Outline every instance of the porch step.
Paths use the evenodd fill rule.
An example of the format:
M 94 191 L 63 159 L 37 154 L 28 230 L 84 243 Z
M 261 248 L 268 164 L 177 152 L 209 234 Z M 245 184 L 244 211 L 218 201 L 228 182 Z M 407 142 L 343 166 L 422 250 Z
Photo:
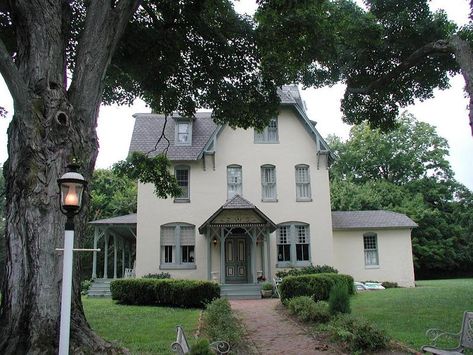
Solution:
M 220 286 L 221 290 L 221 297 L 229 299 L 261 299 L 261 286 L 258 284 L 226 284 Z
M 89 289 L 88 294 L 89 297 L 111 297 L 110 284 L 112 280 L 113 279 L 95 279 L 92 283 Z

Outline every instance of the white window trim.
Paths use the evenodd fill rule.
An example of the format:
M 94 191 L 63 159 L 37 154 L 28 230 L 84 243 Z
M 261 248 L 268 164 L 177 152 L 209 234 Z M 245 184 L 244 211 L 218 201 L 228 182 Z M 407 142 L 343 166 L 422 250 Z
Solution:
M 178 146 L 191 146 L 192 144 L 192 120 L 176 120 L 175 123 L 175 145 Z M 187 124 L 189 128 L 188 136 L 188 140 L 185 142 L 180 142 L 178 138 L 179 138 L 179 125 L 181 125 L 182 124 Z
M 310 168 L 309 165 L 305 164 L 299 164 L 295 166 L 295 179 L 296 197 L 296 201 L 299 202 L 308 202 L 312 201 L 311 184 Z M 298 179 L 298 169 L 302 169 L 301 168 L 307 169 L 307 172 L 308 182 L 299 182 Z M 299 193 L 299 186 L 303 186 L 301 185 L 307 185 L 308 189 L 308 196 L 306 197 L 301 197 Z
M 363 234 L 363 253 L 364 265 L 366 269 L 376 269 L 380 267 L 379 254 L 379 250 L 378 237 L 377 233 L 368 232 Z M 374 239 L 376 244 L 376 248 L 372 248 L 368 249 L 365 248 L 365 238 L 367 238 L 368 237 L 374 237 Z M 373 264 L 367 263 L 367 259 L 366 256 L 367 252 L 375 252 L 376 256 L 376 264 Z
M 303 267 L 311 265 L 311 244 L 310 225 L 306 223 L 302 222 L 286 222 L 278 225 L 278 229 L 276 232 L 276 260 L 278 256 L 278 252 L 279 240 L 279 227 L 288 227 L 288 233 L 287 237 L 290 245 L 290 261 L 277 261 L 276 267 L 278 268 L 299 267 Z M 298 243 L 297 226 L 304 226 L 306 229 L 306 233 L 308 241 L 308 260 L 304 260 L 298 261 L 297 256 L 296 245 L 301 243 Z
M 185 269 L 196 269 L 196 265 L 195 262 L 196 258 L 195 229 L 195 225 L 190 224 L 186 223 L 169 223 L 160 226 L 160 243 L 159 247 L 160 259 L 160 264 L 159 269 L 162 270 Z M 193 227 L 194 255 L 194 262 L 182 262 L 182 256 L 181 233 L 181 227 Z M 170 245 L 162 244 L 161 240 L 163 228 L 174 228 L 174 236 L 173 253 L 172 257 L 173 261 L 172 263 L 165 263 L 165 247 Z
M 266 164 L 261 166 L 261 196 L 262 202 L 277 202 L 277 184 L 276 167 L 270 164 Z M 274 182 L 270 183 L 265 182 L 265 173 L 264 175 L 265 169 L 271 169 L 273 170 L 274 178 Z M 264 192 L 266 187 L 270 185 L 271 184 L 275 185 L 274 186 L 274 196 L 269 198 L 265 196 Z
M 279 124 L 278 119 L 279 118 L 275 117 L 271 119 L 269 124 L 261 131 L 254 130 L 254 143 L 257 144 L 278 144 L 279 142 Z M 276 122 L 276 132 L 275 137 L 274 139 L 270 139 L 269 128 L 269 126 L 271 122 Z
M 184 165 L 178 165 L 174 167 L 174 173 L 176 178 L 177 174 L 177 170 L 187 170 L 187 178 L 188 182 L 187 191 L 188 196 L 186 197 L 175 197 L 174 202 L 177 203 L 189 203 L 190 201 L 190 166 Z

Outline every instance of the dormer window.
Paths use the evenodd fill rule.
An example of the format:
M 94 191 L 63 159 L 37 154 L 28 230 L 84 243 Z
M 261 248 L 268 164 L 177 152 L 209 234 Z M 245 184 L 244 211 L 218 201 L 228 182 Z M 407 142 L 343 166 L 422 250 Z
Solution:
M 258 132 L 255 128 L 254 141 L 256 143 L 278 143 L 278 122 L 277 118 L 272 118 L 269 122 L 268 126 L 266 126 L 263 130 L 259 131 Z
M 177 121 L 176 124 L 176 133 L 175 144 L 178 146 L 184 146 L 191 145 L 192 143 L 192 125 L 190 121 Z

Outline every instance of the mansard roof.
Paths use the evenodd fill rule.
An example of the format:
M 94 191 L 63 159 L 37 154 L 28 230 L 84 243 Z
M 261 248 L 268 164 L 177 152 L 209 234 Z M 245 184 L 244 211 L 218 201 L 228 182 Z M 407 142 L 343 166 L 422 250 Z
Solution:
M 137 151 L 147 153 L 151 156 L 161 153 L 167 149 L 167 156 L 172 161 L 190 161 L 200 159 L 205 151 L 212 150 L 211 147 L 214 139 L 221 131 L 224 128 L 214 123 L 211 112 L 197 112 L 192 119 L 177 115 L 167 116 L 167 120 L 164 114 L 141 113 L 135 114 L 135 123 L 129 150 L 129 153 Z M 315 127 L 315 121 L 310 121 L 305 111 L 303 102 L 300 95 L 298 87 L 294 85 L 286 85 L 277 90 L 280 98 L 282 106 L 288 106 L 292 108 L 318 146 L 318 150 L 324 152 L 334 158 L 333 154 L 329 152 L 328 146 Z M 176 122 L 183 119 L 187 119 L 192 121 L 192 144 L 188 146 L 180 146 L 175 144 L 175 126 Z M 158 141 L 164 128 L 165 138 L 162 138 L 158 143 Z
M 416 223 L 404 214 L 389 211 L 379 210 L 372 211 L 332 211 L 332 229 L 335 230 L 364 229 L 378 229 L 401 228 L 414 228 L 418 226 Z

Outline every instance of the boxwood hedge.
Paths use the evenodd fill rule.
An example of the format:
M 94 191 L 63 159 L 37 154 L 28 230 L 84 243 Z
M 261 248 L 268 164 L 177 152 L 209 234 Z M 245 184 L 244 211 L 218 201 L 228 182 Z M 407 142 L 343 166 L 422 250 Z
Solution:
M 300 296 L 307 296 L 312 297 L 315 301 L 328 300 L 331 288 L 338 283 L 345 285 L 349 294 L 354 294 L 354 281 L 352 277 L 348 275 L 331 273 L 321 273 L 319 274 L 313 274 L 297 276 L 288 276 L 284 278 L 279 287 L 281 301 L 286 304 L 289 299 Z
M 122 304 L 139 305 L 152 305 L 169 306 L 187 308 L 203 308 L 213 300 L 220 297 L 220 288 L 218 284 L 208 281 L 168 279 L 137 278 L 139 279 L 125 279 L 112 281 L 111 286 L 112 299 Z

